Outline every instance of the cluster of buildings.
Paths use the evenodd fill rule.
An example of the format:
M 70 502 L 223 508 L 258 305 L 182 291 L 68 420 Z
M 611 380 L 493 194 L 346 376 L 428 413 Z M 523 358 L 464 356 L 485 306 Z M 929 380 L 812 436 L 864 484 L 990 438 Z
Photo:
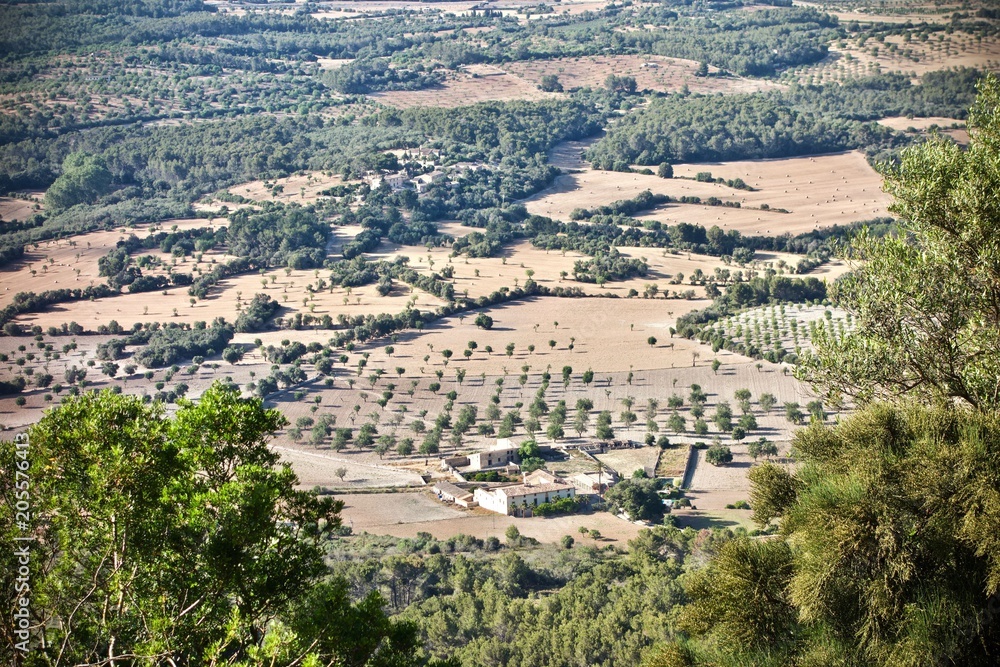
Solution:
M 419 175 L 411 176 L 409 171 L 405 168 L 395 172 L 373 171 L 366 174 L 364 180 L 373 190 L 385 185 L 394 191 L 412 188 L 419 194 L 426 192 L 431 186 L 446 182 L 457 184 L 458 179 L 472 172 L 488 168 L 483 164 L 469 162 L 462 162 L 444 167 L 438 166 L 439 150 L 422 148 L 416 150 L 414 157 L 407 153 L 403 153 L 403 159 L 411 163 L 416 162 L 422 169 L 430 171 Z
M 560 477 L 544 470 L 537 470 L 527 474 L 521 475 L 518 449 L 510 440 L 500 439 L 492 449 L 464 456 L 442 459 L 442 466 L 454 474 L 459 482 L 442 481 L 435 484 L 433 489 L 441 501 L 468 508 L 479 507 L 505 515 L 527 516 L 538 505 L 576 497 L 578 493 L 592 494 L 602 492 L 617 481 L 615 473 L 609 470 L 582 473 L 567 477 Z M 485 471 L 495 471 L 506 476 L 521 476 L 520 483 L 509 482 L 477 486 L 463 485 L 464 475 Z

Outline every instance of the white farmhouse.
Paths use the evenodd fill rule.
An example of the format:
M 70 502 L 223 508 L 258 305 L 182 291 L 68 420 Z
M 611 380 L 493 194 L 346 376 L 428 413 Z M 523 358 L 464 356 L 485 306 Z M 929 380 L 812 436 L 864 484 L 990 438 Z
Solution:
M 405 187 L 409 180 L 405 173 L 393 173 L 395 174 L 390 174 L 384 177 L 385 182 L 394 192 L 402 189 Z
M 520 458 L 516 447 L 502 447 L 472 454 L 468 456 L 469 463 L 468 468 L 469 471 L 478 471 L 507 466 L 513 463 L 519 463 Z
M 474 500 L 483 508 L 505 515 L 515 514 L 520 509 L 530 509 L 540 504 L 554 501 L 563 498 L 575 498 L 576 490 L 574 486 L 558 482 L 533 485 L 527 485 L 523 484 L 497 488 L 492 490 L 478 489 L 474 492 Z

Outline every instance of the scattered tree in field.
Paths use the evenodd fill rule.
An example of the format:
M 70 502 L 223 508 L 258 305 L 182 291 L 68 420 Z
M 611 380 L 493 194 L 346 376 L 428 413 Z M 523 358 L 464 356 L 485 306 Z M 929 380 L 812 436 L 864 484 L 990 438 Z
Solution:
M 679 412 L 675 410 L 671 414 L 666 423 L 667 428 L 675 433 L 683 433 L 686 429 L 686 420 Z
M 749 444 L 748 447 L 748 454 L 756 460 L 759 456 L 765 456 L 769 458 L 777 456 L 778 452 L 777 445 L 763 437 Z
M 787 402 L 784 404 L 785 410 L 786 418 L 790 423 L 798 425 L 802 423 L 804 418 L 804 415 L 800 408 L 799 404 L 796 402 Z
M 738 419 L 738 426 L 748 433 L 758 428 L 758 424 L 756 418 L 751 413 L 745 413 Z
M 397 453 L 401 456 L 407 456 L 411 455 L 414 449 L 413 442 L 412 438 L 402 438 L 399 442 L 397 446 Z
M 706 461 L 711 464 L 717 466 L 724 465 L 732 462 L 733 458 L 732 452 L 728 446 L 716 444 L 711 446 L 706 452 Z
M 539 85 L 539 89 L 544 92 L 563 92 L 563 87 L 559 80 L 557 75 L 551 74 L 541 76 Z
M 598 439 L 606 441 L 614 438 L 614 433 L 611 426 L 612 419 L 610 411 L 605 410 L 599 413 L 596 424 L 596 429 L 595 434 Z
M 722 401 L 717 404 L 713 420 L 720 431 L 724 432 L 729 431 L 732 427 L 732 411 L 728 402 Z

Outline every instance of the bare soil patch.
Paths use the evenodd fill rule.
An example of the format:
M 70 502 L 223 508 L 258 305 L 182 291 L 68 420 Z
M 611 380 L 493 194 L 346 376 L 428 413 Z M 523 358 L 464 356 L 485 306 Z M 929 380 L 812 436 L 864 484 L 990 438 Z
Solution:
M 54 289 L 81 288 L 106 282 L 106 278 L 99 276 L 98 260 L 106 255 L 118 242 L 133 234 L 140 238 L 159 231 L 168 231 L 172 229 L 191 229 L 224 225 L 227 221 L 218 219 L 189 218 L 170 220 L 155 224 L 82 234 L 68 238 L 48 241 L 29 246 L 21 260 L 12 263 L 0 271 L 3 287 L 0 291 L 0 307 L 7 306 L 18 292 L 32 291 L 38 293 Z M 157 255 L 171 263 L 173 259 L 155 249 L 138 253 Z
M 277 317 L 289 317 L 299 311 L 321 318 L 326 314 L 335 320 L 341 314 L 352 316 L 374 313 L 400 313 L 411 299 L 416 298 L 415 306 L 425 310 L 434 310 L 444 304 L 442 300 L 400 283 L 388 296 L 380 296 L 373 285 L 350 289 L 336 288 L 310 292 L 309 286 L 318 284 L 315 270 L 271 270 L 264 273 L 247 274 L 224 280 L 214 287 L 207 298 L 193 302 L 186 287 L 173 287 L 161 292 L 127 294 L 91 301 L 60 304 L 40 313 L 25 314 L 15 320 L 23 325 L 58 326 L 65 322 L 75 321 L 91 331 L 113 319 L 127 327 L 134 322 L 160 321 L 179 322 L 211 321 L 220 316 L 231 322 L 239 315 L 238 303 L 246 304 L 257 293 L 268 294 L 284 307 Z M 193 260 L 189 259 L 182 269 L 192 266 Z M 203 263 L 202 268 L 207 271 L 209 266 Z
M 22 221 L 30 218 L 37 213 L 41 212 L 41 192 L 36 195 L 33 195 L 31 200 L 18 198 L 4 197 L 0 197 L 0 220 L 7 221 Z M 38 201 L 34 201 L 37 196 Z
M 536 100 L 559 97 L 554 93 L 544 93 L 537 86 L 517 76 L 502 70 L 492 71 L 480 75 L 476 68 L 482 68 L 486 66 L 472 66 L 463 71 L 448 72 L 447 77 L 440 85 L 413 91 L 390 91 L 374 93 L 368 96 L 375 100 L 393 107 L 402 108 L 425 106 L 449 108 L 471 105 L 485 101 Z
M 338 175 L 315 171 L 295 174 L 290 176 L 266 182 L 262 181 L 255 181 L 228 188 L 231 193 L 259 202 L 269 201 L 288 204 L 295 203 L 305 205 L 316 202 L 322 191 L 344 183 L 343 179 Z
M 418 475 L 411 471 L 395 468 L 340 455 L 335 452 L 323 451 L 285 444 L 273 448 L 281 454 L 283 460 L 291 464 L 299 478 L 300 487 L 311 488 L 315 486 L 335 487 L 341 489 L 381 487 L 423 486 L 423 481 Z M 342 481 L 337 473 L 342 468 L 347 472 Z
M 355 533 L 365 532 L 402 537 L 415 537 L 418 532 L 429 532 L 437 538 L 445 538 L 458 534 L 472 535 L 481 539 L 496 537 L 503 541 L 507 526 L 516 525 L 522 535 L 547 543 L 556 543 L 565 535 L 571 535 L 576 539 L 588 544 L 596 542 L 590 538 L 580 538 L 579 527 L 599 530 L 603 538 L 595 544 L 624 543 L 635 538 L 643 527 L 625 521 L 606 513 L 581 514 L 547 518 L 517 518 L 500 515 L 482 510 L 465 510 L 445 505 L 427 493 L 368 494 L 338 496 L 348 503 L 342 514 L 345 524 L 351 526 Z
M 679 91 L 686 85 L 692 92 L 707 93 L 742 93 L 779 88 L 780 86 L 771 82 L 731 76 L 727 77 L 695 77 L 698 62 L 689 60 L 659 56 L 629 55 L 608 55 L 536 60 L 512 63 L 507 66 L 507 70 L 536 86 L 540 83 L 543 76 L 556 75 L 565 89 L 584 87 L 602 87 L 609 74 L 635 77 L 639 90 L 649 90 L 661 92 Z
M 838 154 L 782 159 L 682 164 L 674 165 L 674 179 L 662 179 L 655 176 L 587 169 L 558 177 L 553 186 L 524 201 L 530 213 L 566 220 L 574 208 L 591 208 L 634 197 L 644 190 L 677 198 L 684 196 L 717 197 L 723 201 L 740 202 L 742 208 L 681 204 L 669 204 L 649 213 L 636 215 L 640 219 L 655 219 L 668 224 L 686 222 L 735 230 L 748 235 L 797 234 L 824 227 L 885 216 L 890 199 L 881 189 L 881 178 L 868 164 L 859 151 Z M 737 190 L 726 185 L 692 180 L 699 172 L 710 172 L 715 178 L 742 179 L 756 191 Z M 760 210 L 765 203 L 772 210 Z M 785 209 L 789 213 L 780 213 L 773 209 Z
M 902 132 L 928 134 L 932 132 L 937 132 L 945 136 L 949 136 L 961 145 L 967 145 L 969 141 L 969 136 L 965 121 L 942 117 L 910 118 L 900 116 L 883 118 L 876 122 L 880 124 Z

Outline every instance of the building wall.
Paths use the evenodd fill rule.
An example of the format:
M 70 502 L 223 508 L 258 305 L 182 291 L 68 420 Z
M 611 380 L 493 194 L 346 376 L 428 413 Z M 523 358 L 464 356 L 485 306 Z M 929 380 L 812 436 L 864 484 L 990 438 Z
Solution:
M 502 514 L 508 514 L 507 500 L 505 496 L 496 492 L 490 492 L 483 489 L 477 489 L 474 493 L 474 499 L 478 504 L 482 508 Z
M 571 487 L 552 491 L 521 495 L 508 499 L 508 503 L 511 508 L 520 507 L 526 502 L 527 506 L 530 508 L 546 502 L 551 502 L 561 498 L 575 497 L 575 488 Z
M 504 487 L 491 492 L 484 489 L 477 489 L 474 493 L 474 500 L 485 509 L 506 515 L 521 507 L 525 502 L 529 509 L 546 502 L 551 502 L 561 498 L 571 498 L 576 496 L 576 488 L 569 486 L 564 488 L 508 497 Z M 520 489 L 521 487 L 507 487 Z
M 498 450 L 490 450 L 473 454 L 469 456 L 469 467 L 473 470 L 479 470 L 496 467 L 501 467 L 518 460 L 517 449 L 500 449 Z

